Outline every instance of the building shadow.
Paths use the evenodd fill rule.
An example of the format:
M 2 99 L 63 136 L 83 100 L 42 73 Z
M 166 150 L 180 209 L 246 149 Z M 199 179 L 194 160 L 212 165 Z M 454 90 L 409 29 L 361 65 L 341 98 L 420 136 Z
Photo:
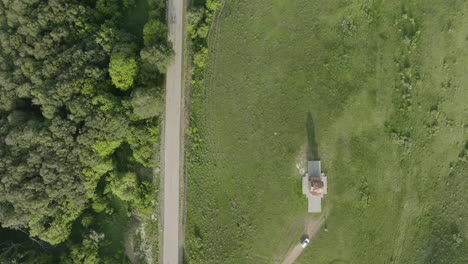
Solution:
M 312 116 L 310 112 L 308 112 L 306 120 L 306 124 L 307 140 L 307 160 L 320 160 L 320 158 L 318 150 L 318 145 L 316 140 L 315 127 L 314 121 Z

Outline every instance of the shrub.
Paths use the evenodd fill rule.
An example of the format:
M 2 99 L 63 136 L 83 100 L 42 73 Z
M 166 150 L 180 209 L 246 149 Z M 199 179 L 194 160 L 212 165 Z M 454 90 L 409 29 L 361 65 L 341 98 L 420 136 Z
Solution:
M 138 190 L 138 194 L 134 201 L 135 207 L 137 211 L 137 213 L 141 216 L 146 217 L 150 216 L 153 211 L 153 209 L 152 205 L 154 188 L 152 184 L 150 182 L 146 181 L 142 181 L 139 186 Z
M 81 244 L 69 244 L 68 246 L 70 250 L 70 254 L 67 256 L 63 256 L 60 263 L 73 264 L 95 264 L 100 262 L 98 255 L 98 251 L 99 247 L 98 242 L 90 238 L 84 238 Z

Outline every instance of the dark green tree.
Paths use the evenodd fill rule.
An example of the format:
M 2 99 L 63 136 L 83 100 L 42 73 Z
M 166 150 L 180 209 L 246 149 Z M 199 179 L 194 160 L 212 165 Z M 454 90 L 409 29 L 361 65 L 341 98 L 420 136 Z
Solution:
M 172 48 L 170 48 L 165 45 L 155 45 L 153 46 L 145 47 L 145 48 L 141 50 L 140 55 L 141 59 L 146 62 L 154 66 L 160 72 L 165 73 L 168 65 L 169 63 L 172 59 L 174 55 Z
M 137 37 L 124 29 L 122 19 L 125 9 L 134 7 L 134 1 L 104 0 L 91 1 L 67 0 L 42 1 L 34 0 L 16 0 L 12 1 L 0 1 L 0 225 L 4 228 L 25 231 L 32 240 L 47 244 L 70 246 L 71 263 L 98 263 L 96 255 L 103 243 L 98 243 L 85 235 L 80 243 L 76 243 L 76 238 L 70 239 L 72 227 L 82 214 L 101 212 L 112 213 L 111 194 L 105 193 L 108 175 L 125 172 L 134 173 L 141 165 L 150 166 L 156 152 L 159 138 L 159 124 L 157 120 L 162 108 L 160 89 L 139 87 L 159 87 L 171 50 L 167 48 L 167 27 L 159 21 L 164 19 L 162 4 L 149 3 L 158 14 L 151 14 L 151 19 L 144 28 L 146 43 L 159 49 L 153 52 L 154 58 L 147 57 L 143 59 L 138 56 L 144 47 Z M 49 261 L 47 255 L 28 250 L 12 251 L 16 244 L 0 252 L 0 263 L 40 263 Z M 130 206 L 147 209 L 148 202 L 140 202 L 143 191 L 152 187 L 138 180 L 135 191 L 137 195 Z M 83 230 L 96 224 L 88 223 Z M 124 92 L 133 87 L 137 87 L 131 92 Z M 0 245 L 6 241 L 0 236 Z M 29 244 L 22 245 L 29 248 Z

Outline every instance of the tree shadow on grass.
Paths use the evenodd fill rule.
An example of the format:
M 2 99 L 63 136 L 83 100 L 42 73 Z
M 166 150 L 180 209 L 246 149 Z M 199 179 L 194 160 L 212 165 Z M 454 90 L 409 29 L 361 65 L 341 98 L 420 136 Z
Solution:
M 316 142 L 315 127 L 314 121 L 310 112 L 308 112 L 306 122 L 307 137 L 308 141 L 307 146 L 307 160 L 320 160 L 320 157 L 318 151 L 318 143 Z

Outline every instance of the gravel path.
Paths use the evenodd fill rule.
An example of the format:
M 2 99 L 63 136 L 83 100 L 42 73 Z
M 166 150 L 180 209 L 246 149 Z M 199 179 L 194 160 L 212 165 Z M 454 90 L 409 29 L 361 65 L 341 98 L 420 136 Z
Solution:
M 162 249 L 162 264 L 177 264 L 182 263 L 180 236 L 180 201 L 179 196 L 182 158 L 181 147 L 181 138 L 182 134 L 181 127 L 182 114 L 181 110 L 182 104 L 182 52 L 183 30 L 183 10 L 184 4 L 183 0 L 168 0 L 167 10 L 168 14 L 169 40 L 172 42 L 175 53 L 175 58 L 168 67 L 166 78 L 166 87 L 164 137 L 163 150 L 164 155 L 163 164 L 164 170 L 163 177 L 163 211 L 162 230 L 163 234 Z

